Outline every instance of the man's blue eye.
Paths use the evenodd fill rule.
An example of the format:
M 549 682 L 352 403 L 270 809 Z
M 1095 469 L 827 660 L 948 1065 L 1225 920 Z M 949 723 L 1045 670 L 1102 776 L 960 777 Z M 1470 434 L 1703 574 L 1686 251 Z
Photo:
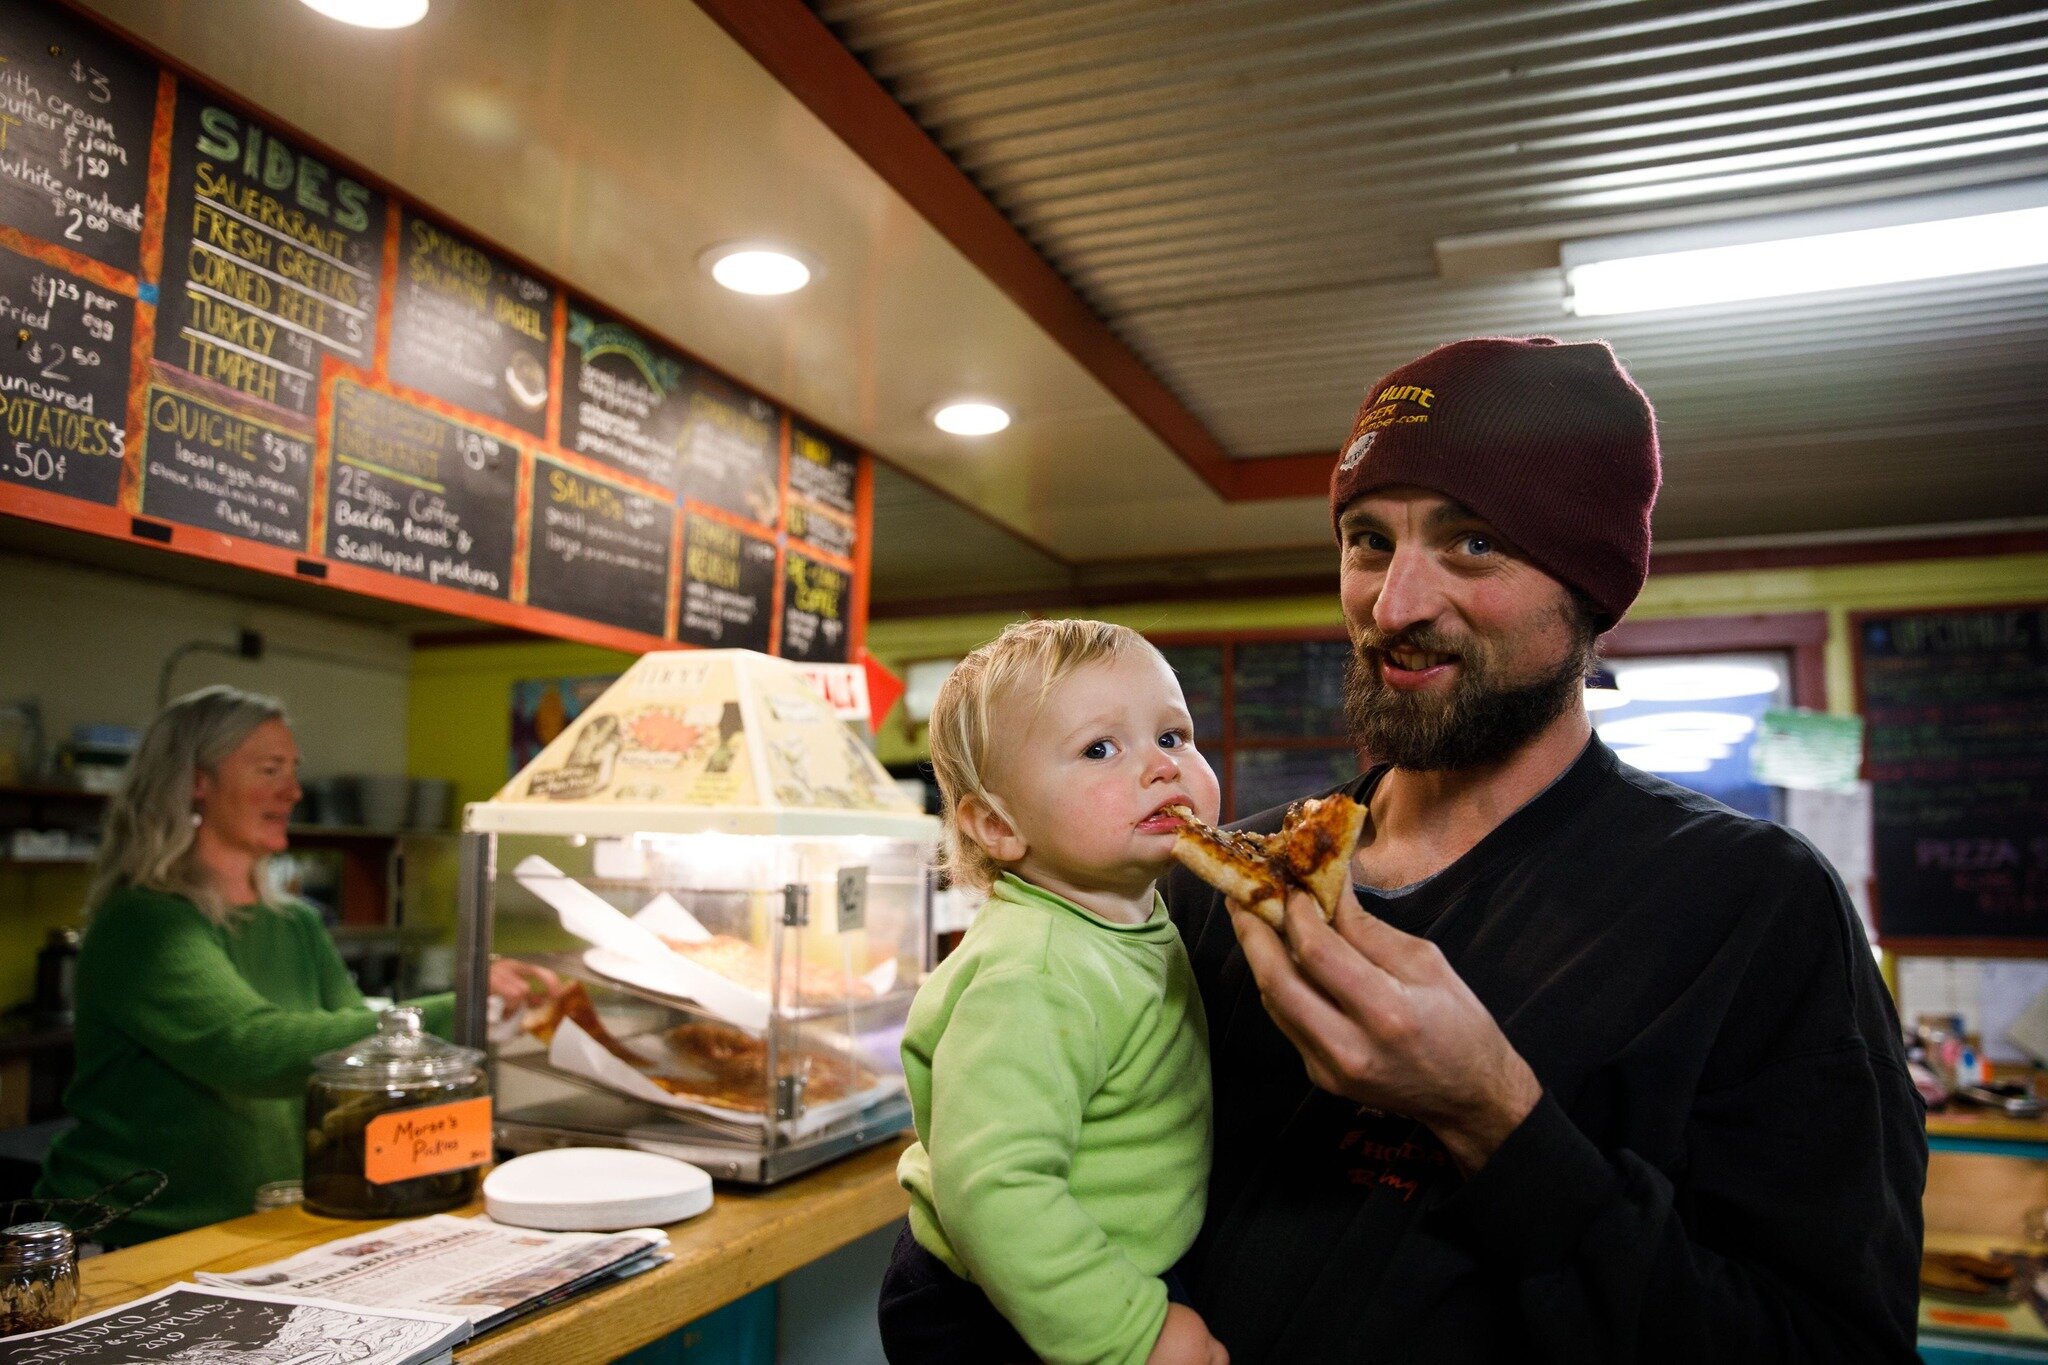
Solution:
M 1466 552 L 1475 555 L 1484 555 L 1493 553 L 1495 549 L 1494 543 L 1490 537 L 1478 534 L 1469 534 L 1464 539 Z

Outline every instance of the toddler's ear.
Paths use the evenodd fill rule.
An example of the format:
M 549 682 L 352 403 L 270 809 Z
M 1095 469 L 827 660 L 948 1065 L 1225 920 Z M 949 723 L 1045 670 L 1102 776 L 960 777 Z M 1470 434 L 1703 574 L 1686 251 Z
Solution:
M 961 798 L 956 807 L 955 818 L 962 831 L 978 845 L 998 864 L 1009 864 L 1020 860 L 1028 850 L 1028 846 L 1009 821 L 986 797 L 971 794 Z

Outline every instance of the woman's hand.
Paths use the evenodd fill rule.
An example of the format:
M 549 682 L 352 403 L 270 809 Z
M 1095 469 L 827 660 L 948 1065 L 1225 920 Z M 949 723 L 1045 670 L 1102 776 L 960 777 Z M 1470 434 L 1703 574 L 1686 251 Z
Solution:
M 1203 1320 L 1194 1309 L 1180 1303 L 1169 1303 L 1164 1325 L 1147 1358 L 1146 1365 L 1228 1365 L 1228 1351 L 1210 1335 Z
M 510 958 L 494 958 L 489 967 L 488 994 L 499 1002 L 503 1017 L 516 1019 L 524 1009 L 550 1001 L 564 989 L 561 979 L 547 968 Z

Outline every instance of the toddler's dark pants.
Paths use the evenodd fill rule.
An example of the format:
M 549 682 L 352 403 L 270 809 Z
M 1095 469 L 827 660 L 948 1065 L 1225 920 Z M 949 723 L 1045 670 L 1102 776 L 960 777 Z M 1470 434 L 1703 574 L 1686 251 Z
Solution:
M 883 1283 L 878 1312 L 884 1353 L 892 1365 L 1028 1365 L 1037 1358 L 1012 1326 L 998 1312 L 978 1286 L 955 1275 L 944 1262 L 917 1243 L 906 1224 L 897 1240 Z M 1171 1302 L 1189 1303 L 1178 1279 L 1171 1271 L 1164 1278 Z

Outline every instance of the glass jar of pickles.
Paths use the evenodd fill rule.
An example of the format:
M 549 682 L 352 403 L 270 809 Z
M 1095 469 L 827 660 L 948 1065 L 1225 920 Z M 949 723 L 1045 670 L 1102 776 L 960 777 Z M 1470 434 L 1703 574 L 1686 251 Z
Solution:
M 356 1046 L 317 1057 L 307 1091 L 303 1190 L 305 1207 L 312 1212 L 342 1218 L 401 1218 L 443 1211 L 473 1199 L 490 1156 L 491 1128 L 490 1103 L 480 1052 L 442 1042 L 423 1031 L 418 1009 L 403 1007 L 385 1011 L 374 1034 Z

